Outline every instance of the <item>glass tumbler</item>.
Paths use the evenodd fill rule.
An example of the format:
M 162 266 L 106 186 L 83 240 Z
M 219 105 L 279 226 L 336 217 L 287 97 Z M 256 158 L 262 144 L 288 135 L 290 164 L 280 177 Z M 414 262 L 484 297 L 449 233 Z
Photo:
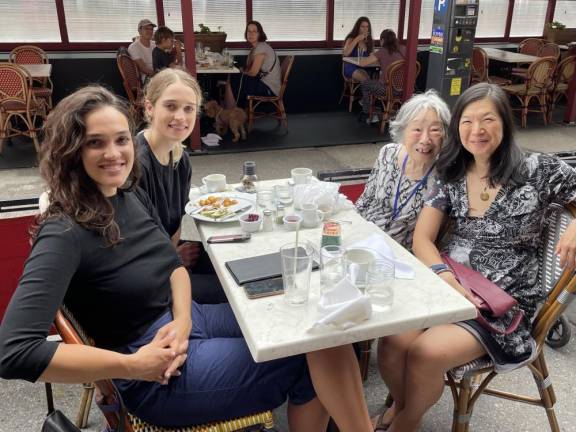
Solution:
M 282 184 L 274 186 L 274 190 L 276 197 L 277 201 L 285 206 L 291 205 L 293 201 L 293 197 L 292 190 L 291 186 L 287 184 Z
M 366 275 L 366 292 L 376 304 L 385 307 L 391 307 L 393 303 L 393 299 L 394 295 L 393 291 L 394 271 L 394 263 L 389 260 L 376 260 L 369 265 Z
M 285 299 L 286 303 L 291 306 L 301 306 L 308 302 L 313 256 L 313 247 L 308 243 L 301 243 L 296 246 L 295 242 L 283 245 L 280 249 L 282 267 L 282 275 Z
M 260 208 L 273 210 L 275 208 L 274 197 L 275 199 L 274 189 L 261 189 L 257 191 L 257 202 Z
M 343 247 L 335 245 L 328 245 L 320 248 L 320 261 L 321 271 L 320 275 L 321 283 L 321 294 L 323 294 L 330 290 L 346 278 L 346 267 L 345 250 Z

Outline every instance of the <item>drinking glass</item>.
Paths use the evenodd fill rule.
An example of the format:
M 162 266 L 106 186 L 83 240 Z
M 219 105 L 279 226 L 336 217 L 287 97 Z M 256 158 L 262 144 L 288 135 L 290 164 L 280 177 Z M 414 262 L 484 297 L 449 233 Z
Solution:
M 394 263 L 389 260 L 376 260 L 370 264 L 366 276 L 366 291 L 371 298 L 377 304 L 384 307 L 391 307 L 393 303 L 393 299 L 394 295 L 393 291 L 394 271 Z
M 330 245 L 320 248 L 320 261 L 321 271 L 320 275 L 321 283 L 321 294 L 323 294 L 331 289 L 346 278 L 346 269 L 345 250 L 343 247 L 334 245 Z
M 291 306 L 300 306 L 307 303 L 309 295 L 310 282 L 313 257 L 313 247 L 308 243 L 298 244 L 296 249 L 296 243 L 289 243 L 284 245 L 280 248 L 280 252 L 282 265 L 282 275 L 285 299 L 286 303 Z
M 265 209 L 269 209 L 273 210 L 275 208 L 274 201 L 274 189 L 261 189 L 257 191 L 257 202 L 260 208 Z
M 287 184 L 280 185 L 275 185 L 274 190 L 276 197 L 277 201 L 281 203 L 285 206 L 291 205 L 293 201 L 292 188 Z

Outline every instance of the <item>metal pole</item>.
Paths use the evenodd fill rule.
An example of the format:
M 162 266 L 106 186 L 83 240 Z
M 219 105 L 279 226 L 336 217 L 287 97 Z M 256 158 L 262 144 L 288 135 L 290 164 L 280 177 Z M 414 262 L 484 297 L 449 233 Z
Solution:
M 404 91 L 404 100 L 408 99 L 412 96 L 415 84 L 416 76 L 416 69 L 417 53 L 419 29 L 421 5 L 421 0 L 410 0 L 409 14 L 407 35 L 406 62 L 406 77 Z

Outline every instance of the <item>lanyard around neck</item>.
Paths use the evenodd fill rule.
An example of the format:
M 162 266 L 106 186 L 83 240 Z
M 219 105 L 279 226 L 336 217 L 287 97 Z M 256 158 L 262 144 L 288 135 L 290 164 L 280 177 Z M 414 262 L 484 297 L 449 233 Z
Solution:
M 406 155 L 403 161 L 401 172 L 397 185 L 393 208 L 392 221 L 396 219 L 402 210 L 414 196 L 424 185 L 427 181 L 430 174 L 434 166 L 434 164 L 430 167 L 426 173 L 418 182 L 414 187 L 404 202 L 398 206 L 399 202 L 400 192 L 400 186 L 405 173 L 405 171 L 408 159 L 408 155 Z

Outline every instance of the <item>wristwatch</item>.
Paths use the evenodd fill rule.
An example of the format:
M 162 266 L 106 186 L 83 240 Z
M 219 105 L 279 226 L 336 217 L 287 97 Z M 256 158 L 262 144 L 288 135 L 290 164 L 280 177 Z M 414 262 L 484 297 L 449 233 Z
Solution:
M 436 273 L 437 274 L 439 274 L 443 272 L 448 271 L 452 272 L 452 271 L 448 265 L 444 263 L 439 263 L 441 264 L 434 264 L 430 266 L 430 269 Z

